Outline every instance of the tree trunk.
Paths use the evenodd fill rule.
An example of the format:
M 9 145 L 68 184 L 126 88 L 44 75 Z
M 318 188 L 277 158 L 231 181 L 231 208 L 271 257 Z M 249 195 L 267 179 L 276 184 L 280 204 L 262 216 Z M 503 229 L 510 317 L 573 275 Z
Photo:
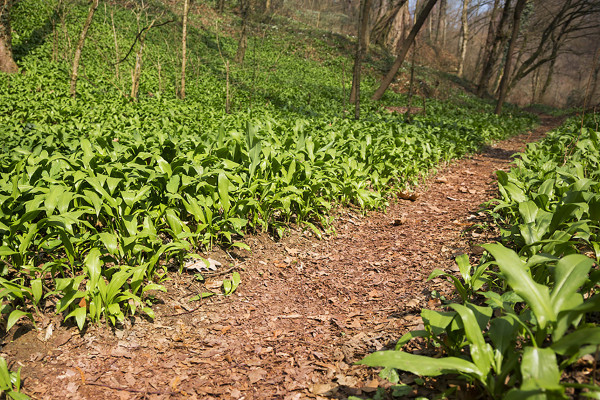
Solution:
M 354 103 L 356 105 L 355 114 L 355 118 L 359 120 L 360 86 L 361 62 L 368 46 L 367 39 L 367 32 L 369 17 L 369 13 L 372 0 L 361 0 L 361 6 L 359 14 L 360 15 L 359 20 L 360 20 L 358 32 L 358 38 L 356 46 L 355 60 L 354 64 L 352 86 L 350 96 L 350 103 Z
M 509 16 L 510 6 L 511 0 L 506 0 L 498 27 L 494 30 L 495 8 L 492 12 L 490 24 L 486 41 L 486 47 L 487 51 L 485 53 L 484 64 L 477 87 L 476 95 L 481 97 L 486 91 L 493 72 L 493 68 L 497 58 L 499 48 L 504 35 L 504 26 Z M 498 0 L 495 0 L 494 7 L 496 8 Z
M 184 0 L 184 5 L 182 27 L 182 56 L 181 79 L 180 98 L 184 100 L 186 95 L 185 90 L 186 66 L 187 58 L 187 24 L 189 8 L 189 0 Z
M 552 81 L 556 59 L 553 59 L 550 63 L 544 84 L 538 97 L 542 100 L 545 95 Z
M 372 96 L 372 100 L 379 100 L 383 95 L 393 80 L 396 74 L 403 62 L 408 52 L 420 29 L 431 11 L 437 0 L 427 0 L 421 11 L 416 19 L 415 23 L 408 36 L 405 40 L 393 65 L 390 70 L 383 79 L 379 87 Z
M 111 9 L 111 22 L 113 34 L 114 43 L 115 47 L 115 71 L 117 82 L 120 82 L 120 78 L 119 61 L 120 60 L 119 49 L 116 30 L 114 20 L 114 11 L 112 7 Z
M 458 70 L 458 76 L 463 77 L 465 59 L 466 57 L 467 47 L 469 35 L 468 18 L 468 9 L 470 0 L 463 0 L 463 4 L 461 16 L 461 26 L 460 49 L 460 58 Z
M 508 50 L 502 78 L 499 89 L 499 96 L 495 111 L 495 114 L 499 115 L 501 113 L 503 104 L 506 98 L 508 91 L 508 84 L 510 77 L 512 58 L 512 54 L 514 51 L 520 28 L 520 21 L 523 10 L 526 4 L 527 0 L 517 0 L 513 16 L 513 23 L 512 30 L 509 42 Z
M 446 27 L 447 25 L 446 20 L 447 4 L 447 0 L 441 0 L 439 6 L 439 10 L 437 23 L 436 34 L 436 42 L 443 47 L 445 46 L 446 38 Z
M 92 0 L 86 21 L 85 21 L 76 49 L 73 61 L 72 67 L 72 71 L 70 83 L 70 94 L 72 97 L 76 97 L 76 89 L 78 76 L 78 72 L 81 54 L 87 34 L 88 30 L 90 26 L 95 12 L 99 5 L 99 0 Z
M 12 50 L 12 41 L 10 19 L 10 9 L 12 6 L 12 0 L 1 0 L 0 7 L 0 72 L 9 73 L 14 73 L 18 72 L 18 68 L 14 60 Z
M 142 64 L 143 60 L 143 54 L 145 39 L 147 32 L 151 30 L 154 25 L 157 19 L 153 19 L 148 27 L 139 37 L 140 46 L 136 55 L 136 63 L 133 71 L 132 72 L 132 77 L 131 98 L 135 100 L 137 99 L 139 92 L 139 83 L 141 75 Z
M 386 44 L 387 37 L 394 21 L 402 9 L 402 7 L 406 4 L 407 0 L 399 0 L 388 10 L 378 19 L 371 31 L 371 38 L 373 43 L 384 45 Z
M 225 0 L 218 0 L 218 2 L 217 9 L 219 13 L 223 13 L 224 10 Z
M 242 26 L 237 50 L 235 59 L 237 63 L 242 64 L 244 60 L 247 47 L 247 21 L 250 7 L 249 0 L 241 0 L 241 8 Z

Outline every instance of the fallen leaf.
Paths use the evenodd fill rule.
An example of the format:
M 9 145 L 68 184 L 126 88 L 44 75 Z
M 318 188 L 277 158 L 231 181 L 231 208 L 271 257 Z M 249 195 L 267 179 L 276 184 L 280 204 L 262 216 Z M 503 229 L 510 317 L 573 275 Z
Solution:
M 447 183 L 448 181 L 449 180 L 445 177 L 439 177 L 435 179 L 435 182 L 438 183 Z
M 362 389 L 363 391 L 368 393 L 376 391 L 379 385 L 378 381 L 377 379 L 373 379 L 365 385 Z
M 256 368 L 258 369 L 252 370 L 248 373 L 248 377 L 250 381 L 251 385 L 263 379 L 267 374 L 265 370 L 261 368 Z
M 322 384 L 318 384 L 318 383 L 313 385 L 310 389 L 311 393 L 315 394 L 316 395 L 333 395 L 334 393 L 333 389 L 337 389 L 337 385 L 332 383 Z
M 299 251 L 298 249 L 285 247 L 284 248 L 291 256 L 295 256 L 298 255 Z

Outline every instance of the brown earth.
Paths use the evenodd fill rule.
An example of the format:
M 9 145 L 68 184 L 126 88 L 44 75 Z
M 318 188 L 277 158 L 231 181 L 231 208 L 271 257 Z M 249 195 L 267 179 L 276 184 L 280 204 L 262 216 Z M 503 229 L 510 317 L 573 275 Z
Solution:
M 439 296 L 453 297 L 450 287 L 440 278 L 427 283 L 427 277 L 435 268 L 456 272 L 453 257 L 466 252 L 475 260 L 482 251 L 476 244 L 493 240 L 493 230 L 485 229 L 488 221 L 479 206 L 497 195 L 494 170 L 509 168 L 514 152 L 523 150 L 526 143 L 537 140 L 561 121 L 543 117 L 542 126 L 535 131 L 490 146 L 481 153 L 445 166 L 420 187 L 415 201 L 394 200 L 386 212 L 370 212 L 366 217 L 347 209 L 341 212 L 335 224 L 336 234 L 319 240 L 306 232 L 293 230 L 281 241 L 275 242 L 264 234 L 245 238 L 253 252 L 216 252 L 210 256 L 222 262 L 222 272 L 200 283 L 190 274 L 172 274 L 166 284 L 169 292 L 156 294 L 155 321 L 136 316 L 114 330 L 105 326 L 90 326 L 81 335 L 76 327 L 61 324 L 58 316 L 38 316 L 37 329 L 23 322 L 3 338 L 2 355 L 10 361 L 13 370 L 23 366 L 24 392 L 36 399 L 336 399 L 356 395 L 368 397 L 379 387 L 390 386 L 378 377 L 376 370 L 353 364 L 371 351 L 390 347 L 403 334 L 420 326 L 420 308 L 440 306 Z M 209 288 L 218 288 L 233 268 L 241 273 L 242 283 L 230 297 L 216 296 L 199 302 L 189 302 L 190 298 Z M 403 383 L 414 384 L 414 377 L 401 375 Z

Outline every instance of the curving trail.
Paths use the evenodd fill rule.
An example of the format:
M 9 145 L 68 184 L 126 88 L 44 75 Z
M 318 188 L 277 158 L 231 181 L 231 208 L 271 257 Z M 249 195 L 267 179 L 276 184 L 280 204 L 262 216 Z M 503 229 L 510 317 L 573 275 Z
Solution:
M 512 154 L 523 149 L 526 143 L 537 140 L 561 122 L 557 119 L 542 116 L 542 125 L 536 131 L 501 142 L 472 157 L 457 161 L 443 168 L 422 186 L 417 201 L 398 200 L 392 203 L 386 213 L 370 213 L 364 218 L 347 211 L 341 214 L 336 224 L 337 236 L 320 241 L 300 232 L 294 232 L 277 244 L 264 235 L 246 238 L 253 254 L 240 254 L 235 263 L 242 276 L 242 283 L 233 296 L 207 299 L 203 304 L 188 302 L 189 298 L 205 290 L 188 275 L 173 275 L 166 294 L 160 294 L 154 323 L 137 317 L 115 332 L 105 327 L 92 327 L 81 337 L 76 328 L 60 327 L 60 319 L 43 317 L 36 330 L 23 326 L 4 339 L 3 354 L 22 365 L 26 393 L 37 399 L 263 399 L 346 398 L 351 395 L 367 395 L 387 383 L 366 367 L 351 365 L 369 352 L 389 346 L 404 333 L 420 325 L 420 308 L 437 306 L 440 302 L 432 295 L 431 289 L 450 297 L 453 293 L 442 280 L 425 281 L 435 267 L 451 271 L 454 267 L 453 257 L 464 252 L 476 258 L 482 249 L 475 244 L 493 240 L 494 231 L 478 229 L 486 223 L 486 215 L 478 212 L 480 204 L 496 196 L 495 170 L 509 168 Z M 211 256 L 226 264 L 234 262 L 226 253 L 217 252 Z M 207 287 L 218 287 L 224 276 L 208 278 Z M 403 376 L 403 383 L 411 383 L 411 377 Z

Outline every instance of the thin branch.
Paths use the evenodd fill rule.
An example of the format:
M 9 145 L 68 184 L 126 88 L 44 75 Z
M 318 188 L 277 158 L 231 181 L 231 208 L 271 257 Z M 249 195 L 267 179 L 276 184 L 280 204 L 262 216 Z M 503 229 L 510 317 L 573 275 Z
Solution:
M 136 36 L 136 37 L 125 57 L 116 63 L 112 64 L 114 65 L 122 63 L 126 60 L 133 50 L 136 44 L 140 38 L 143 32 L 150 29 L 151 28 L 157 28 L 165 25 L 175 21 L 176 20 L 171 20 L 158 24 L 151 24 L 146 26 L 140 30 Z

